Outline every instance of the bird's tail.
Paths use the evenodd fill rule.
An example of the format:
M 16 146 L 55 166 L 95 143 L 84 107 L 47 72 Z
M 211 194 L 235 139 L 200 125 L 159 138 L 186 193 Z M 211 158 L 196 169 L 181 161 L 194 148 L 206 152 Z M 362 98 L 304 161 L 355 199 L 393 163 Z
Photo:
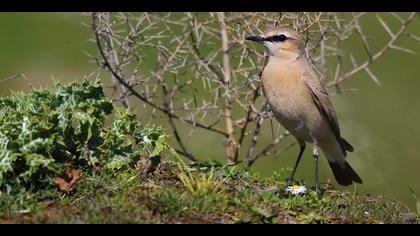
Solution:
M 353 152 L 354 150 L 353 146 L 347 141 L 343 138 L 340 138 L 340 144 L 344 152 L 346 151 Z
M 346 186 L 351 185 L 353 182 L 360 183 L 364 182 L 348 163 L 345 158 L 345 154 L 343 152 L 342 147 L 343 143 L 329 143 L 326 145 L 322 145 L 320 146 L 324 153 L 335 177 L 335 178 L 340 185 Z M 346 144 L 345 146 L 352 146 Z M 351 150 L 352 148 L 347 147 Z
M 328 161 L 333 173 L 336 180 L 340 185 L 346 186 L 350 185 L 354 182 L 359 183 L 363 183 L 362 179 L 359 176 L 352 168 L 348 163 L 349 162 L 345 161 L 344 164 L 339 164 L 339 163 L 328 160 Z

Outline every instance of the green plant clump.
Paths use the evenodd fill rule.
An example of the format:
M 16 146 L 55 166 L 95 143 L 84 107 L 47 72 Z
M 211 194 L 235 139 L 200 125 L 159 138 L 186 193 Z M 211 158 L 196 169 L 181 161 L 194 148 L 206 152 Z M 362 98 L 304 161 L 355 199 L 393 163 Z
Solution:
M 127 109 L 115 107 L 105 95 L 101 83 L 86 81 L 82 83 L 73 83 L 65 86 L 56 82 L 53 90 L 37 89 L 28 94 L 20 92 L 14 93 L 9 97 L 0 99 L 0 192 L 11 193 L 26 190 L 33 190 L 53 186 L 53 177 L 64 172 L 70 164 L 82 169 L 95 167 L 113 171 L 123 169 L 133 164 L 143 156 L 150 158 L 158 157 L 162 151 L 167 148 L 166 136 L 161 128 L 150 124 L 142 125 L 137 121 L 134 113 Z M 105 122 L 115 109 L 116 113 L 109 127 L 105 127 Z

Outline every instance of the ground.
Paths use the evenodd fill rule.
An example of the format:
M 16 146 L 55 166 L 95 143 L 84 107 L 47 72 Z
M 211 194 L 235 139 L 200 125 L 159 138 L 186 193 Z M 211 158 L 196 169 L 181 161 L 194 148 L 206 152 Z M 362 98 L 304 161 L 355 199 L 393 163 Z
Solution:
M 323 224 L 364 223 L 420 223 L 419 219 L 402 204 L 382 196 L 371 196 L 359 193 L 338 191 L 333 189 L 325 190 L 322 200 L 317 198 L 315 192 L 311 190 L 305 195 L 292 195 L 285 193 L 285 171 L 275 173 L 270 177 L 262 177 L 251 170 L 214 161 L 200 162 L 189 165 L 178 162 L 164 161 L 151 173 L 144 172 L 146 164 L 139 163 L 136 167 L 120 173 L 113 173 L 94 170 L 81 170 L 80 181 L 70 192 L 64 193 L 55 188 L 12 196 L 5 195 L 0 200 L 0 223 L 319 223 Z

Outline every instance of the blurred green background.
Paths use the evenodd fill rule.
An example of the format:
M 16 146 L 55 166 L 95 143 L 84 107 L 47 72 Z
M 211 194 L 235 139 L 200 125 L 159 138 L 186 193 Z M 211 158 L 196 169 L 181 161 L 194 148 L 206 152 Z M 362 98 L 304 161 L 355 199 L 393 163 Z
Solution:
M 348 160 L 364 180 L 365 184 L 351 187 L 360 191 L 385 195 L 398 199 L 414 209 L 415 201 L 408 187 L 409 185 L 420 195 L 420 156 L 419 152 L 420 120 L 420 97 L 419 93 L 420 83 L 420 56 L 391 50 L 370 67 L 383 84 L 378 87 L 363 71 L 342 84 L 342 88 L 356 88 L 356 92 L 346 92 L 339 96 L 334 96 L 333 100 L 340 120 L 343 136 L 353 144 L 355 151 L 349 155 Z M 95 53 L 95 47 L 87 41 L 92 37 L 90 29 L 82 24 L 90 21 L 88 17 L 80 13 L 0 13 L 0 81 L 17 73 L 23 73 L 34 86 L 51 86 L 53 78 L 63 81 L 81 80 L 97 67 L 83 52 Z M 292 166 L 299 149 L 295 146 L 274 157 L 266 157 L 259 160 L 253 167 L 264 175 L 269 175 L 275 170 L 285 166 Z M 378 25 L 374 13 L 369 13 L 363 23 L 367 33 L 371 38 L 371 49 L 376 52 L 388 38 L 387 33 Z M 219 139 L 207 138 L 204 134 L 202 139 L 194 142 L 192 151 L 213 159 L 219 159 L 225 154 L 223 149 L 210 149 L 215 145 L 222 145 Z M 304 178 L 309 185 L 313 183 L 313 162 L 307 150 L 297 174 L 297 178 Z M 29 91 L 30 87 L 26 81 L 20 78 L 0 84 L 0 96 L 6 96 L 13 90 Z M 354 40 L 342 46 L 347 50 L 351 50 L 356 56 L 364 53 L 361 41 Z M 420 43 L 407 39 L 401 39 L 398 44 L 420 53 Z M 322 159 L 320 179 L 333 178 L 326 162 Z M 408 28 L 408 32 L 420 35 L 420 21 L 418 17 Z M 280 146 L 284 146 L 295 141 L 291 136 Z M 397 26 L 390 25 L 395 32 Z

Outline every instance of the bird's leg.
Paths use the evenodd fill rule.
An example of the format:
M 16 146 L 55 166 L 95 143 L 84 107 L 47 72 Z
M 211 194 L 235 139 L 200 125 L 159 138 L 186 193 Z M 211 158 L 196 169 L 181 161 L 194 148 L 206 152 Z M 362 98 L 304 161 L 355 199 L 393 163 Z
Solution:
M 293 183 L 295 173 L 299 164 L 301 158 L 304 152 L 306 145 L 307 144 L 303 141 L 298 140 L 299 145 L 300 147 L 300 151 L 294 167 L 291 174 L 290 178 L 287 181 L 287 185 L 292 185 Z
M 313 149 L 313 156 L 315 164 L 315 188 L 318 198 L 321 198 L 321 192 L 319 184 L 318 173 L 318 160 L 319 154 L 317 145 L 314 142 Z

